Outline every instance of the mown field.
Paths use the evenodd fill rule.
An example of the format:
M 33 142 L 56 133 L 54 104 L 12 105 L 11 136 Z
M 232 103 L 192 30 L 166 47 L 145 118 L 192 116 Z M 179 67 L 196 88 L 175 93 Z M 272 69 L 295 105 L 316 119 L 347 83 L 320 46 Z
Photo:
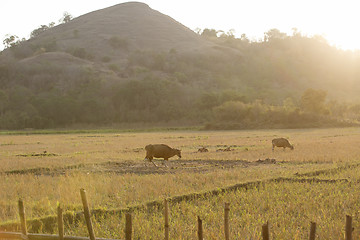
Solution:
M 97 132 L 85 133 L 0 135 L 0 229 L 12 222 L 18 221 L 17 200 L 21 197 L 24 201 L 28 219 L 40 218 L 50 215 L 55 215 L 58 202 L 69 212 L 77 212 L 82 210 L 79 189 L 85 187 L 92 209 L 100 209 L 105 212 L 110 209 L 121 209 L 142 204 L 156 200 L 170 199 L 170 234 L 172 239 L 196 239 L 196 215 L 203 217 L 205 239 L 219 239 L 223 232 L 223 202 L 230 202 L 231 235 L 245 239 L 260 239 L 261 225 L 269 220 L 271 227 L 271 234 L 278 239 L 304 239 L 308 233 L 310 221 L 318 222 L 318 236 L 322 239 L 338 239 L 343 237 L 344 231 L 345 214 L 353 215 L 355 233 L 359 235 L 359 196 L 360 132 L 359 128 L 340 129 L 255 130 L 251 131 L 183 131 L 139 132 Z M 159 239 L 163 237 L 162 208 L 134 210 L 134 239 Z M 246 190 L 227 191 L 215 196 L 206 195 L 189 201 L 171 202 L 172 197 L 186 194 L 197 193 L 218 189 L 236 184 L 278 178 L 286 178 L 294 181 L 270 182 L 260 186 Z M 158 167 L 144 161 L 145 153 L 144 146 L 151 143 L 164 143 L 182 150 L 182 159 L 171 158 L 165 167 L 160 160 L 154 160 Z M 94 219 L 96 236 L 101 237 L 123 238 L 124 216 L 104 214 L 98 219 Z M 276 137 L 286 137 L 294 144 L 295 150 L 271 149 L 271 140 Z M 79 222 L 75 225 L 67 224 L 66 234 L 81 235 L 86 236 L 85 223 Z M 32 228 L 38 232 L 54 233 L 54 229 L 38 226 Z M 299 182 L 298 179 L 310 179 L 314 178 L 323 180 L 334 179 L 339 181 L 308 182 Z M 201 153 L 196 151 L 201 147 L 209 148 L 209 152 Z M 230 147 L 231 151 L 216 151 Z

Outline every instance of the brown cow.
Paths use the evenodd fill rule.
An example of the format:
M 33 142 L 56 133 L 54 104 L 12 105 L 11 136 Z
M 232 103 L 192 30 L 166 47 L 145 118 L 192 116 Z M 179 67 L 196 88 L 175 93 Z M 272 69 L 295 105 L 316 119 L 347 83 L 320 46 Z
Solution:
M 181 150 L 176 149 L 172 148 L 167 145 L 163 144 L 150 144 L 145 147 L 146 152 L 146 156 L 144 160 L 148 160 L 150 161 L 156 166 L 152 161 L 153 158 L 162 158 L 165 160 L 167 160 L 172 157 L 176 155 L 180 158 L 181 158 Z
M 274 152 L 274 147 L 283 147 L 284 151 L 286 147 L 290 148 L 292 151 L 294 148 L 294 146 L 290 144 L 288 140 L 284 138 L 277 138 L 272 140 L 272 149 Z

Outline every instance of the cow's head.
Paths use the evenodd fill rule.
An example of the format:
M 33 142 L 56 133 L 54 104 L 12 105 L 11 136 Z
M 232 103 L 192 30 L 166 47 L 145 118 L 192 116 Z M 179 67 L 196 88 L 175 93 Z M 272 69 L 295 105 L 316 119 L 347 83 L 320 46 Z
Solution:
M 181 150 L 177 149 L 175 149 L 175 152 L 178 157 L 181 158 Z
M 293 150 L 294 150 L 294 146 L 292 145 L 290 145 L 290 149 Z

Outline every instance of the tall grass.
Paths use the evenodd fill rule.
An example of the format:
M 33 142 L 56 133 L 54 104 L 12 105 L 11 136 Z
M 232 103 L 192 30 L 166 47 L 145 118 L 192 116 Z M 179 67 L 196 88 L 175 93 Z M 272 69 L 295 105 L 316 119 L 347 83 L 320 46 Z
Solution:
M 81 204 L 79 192 L 79 188 L 85 188 L 88 193 L 92 208 L 103 208 L 107 209 L 118 208 L 124 208 L 130 205 L 137 205 L 148 201 L 159 200 L 168 197 L 185 194 L 210 190 L 247 181 L 253 181 L 281 176 L 288 176 L 293 174 L 298 171 L 297 167 L 291 166 L 280 168 L 276 166 L 270 167 L 266 167 L 258 166 L 244 169 L 218 170 L 214 172 L 200 173 L 187 173 L 139 176 L 134 174 L 119 175 L 110 173 L 104 174 L 81 172 L 75 172 L 69 175 L 51 176 L 34 176 L 30 174 L 22 175 L 10 175 L 0 176 L 0 192 L 2 192 L 0 203 L 0 222 L 8 220 L 16 220 L 18 215 L 17 199 L 21 197 L 24 201 L 28 218 L 33 218 L 56 214 L 56 202 L 62 203 L 67 210 L 76 211 L 81 211 Z
M 212 189 L 243 182 L 279 177 L 290 177 L 297 173 L 302 173 L 360 162 L 360 133 L 358 128 L 340 129 L 273 130 L 233 131 L 186 131 L 103 133 L 38 134 L 32 135 L 0 135 L 0 196 L 0 222 L 18 219 L 16 201 L 20 198 L 24 199 L 28 218 L 32 218 L 56 214 L 56 202 L 61 202 L 67 210 L 76 211 L 81 210 L 79 188 L 86 188 L 91 208 L 121 208 L 167 197 Z M 151 143 L 164 143 L 182 150 L 183 160 L 244 160 L 253 163 L 259 159 L 274 158 L 278 164 L 250 165 L 228 169 L 222 169 L 220 162 L 218 167 L 206 172 L 198 168 L 198 173 L 182 171 L 174 173 L 163 167 L 163 175 L 154 174 L 144 175 L 107 173 L 98 168 L 99 164 L 106 162 L 127 162 L 142 164 L 145 156 L 144 145 Z M 49 175 L 7 175 L 4 171 L 25 169 L 37 167 L 50 168 Z M 278 149 L 271 151 L 271 139 L 277 137 L 287 137 L 295 147 L 294 151 Z M 356 171 L 350 169 L 330 176 L 325 175 L 320 178 L 342 178 L 357 179 Z M 75 164 L 83 164 L 81 168 L 66 170 L 63 175 L 51 175 L 52 170 Z M 56 156 L 33 156 L 29 153 L 41 153 L 45 151 L 56 154 Z M 229 146 L 234 151 L 226 152 L 219 152 L 215 150 Z M 206 153 L 198 153 L 197 149 L 203 146 L 210 150 Z M 157 222 L 154 215 L 154 222 L 141 225 L 137 230 Z M 260 196 L 253 195 L 253 198 L 264 198 Z M 174 220 L 173 225 L 181 224 Z M 193 228 L 192 222 L 187 228 Z M 170 159 L 170 161 L 178 161 L 182 160 Z M 194 220 L 188 218 L 189 223 Z
M 170 204 L 170 239 L 197 239 L 197 215 L 202 218 L 205 239 L 224 239 L 223 217 L 225 201 L 230 203 L 230 236 L 234 239 L 261 239 L 261 226 L 269 220 L 271 239 L 308 239 L 311 221 L 317 222 L 317 239 L 344 239 L 345 215 L 352 215 L 355 228 L 354 236 L 359 234 L 359 219 L 360 196 L 358 184 L 340 183 L 291 183 L 283 182 L 267 184 L 255 189 L 224 193 L 218 196 L 206 198 L 185 202 Z M 161 239 L 164 235 L 163 212 L 162 208 L 151 210 L 141 210 L 133 212 L 133 219 L 134 239 Z M 124 239 L 123 231 L 125 224 L 124 216 L 104 216 L 99 219 L 94 219 L 96 235 L 100 237 L 117 238 Z M 68 234 L 79 235 L 86 235 L 86 226 L 82 222 L 81 226 L 68 230 Z

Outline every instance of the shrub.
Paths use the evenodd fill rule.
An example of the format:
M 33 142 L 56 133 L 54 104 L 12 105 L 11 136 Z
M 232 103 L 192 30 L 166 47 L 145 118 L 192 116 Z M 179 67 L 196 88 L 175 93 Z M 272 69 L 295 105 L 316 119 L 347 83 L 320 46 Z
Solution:
M 205 125 L 205 129 L 239 129 L 270 128 L 292 128 L 315 127 L 320 127 L 349 126 L 354 124 L 347 122 L 341 122 L 319 114 L 310 113 L 306 112 L 302 112 L 297 109 L 293 110 L 286 110 L 286 108 L 279 106 L 272 106 L 260 103 L 261 102 L 245 103 L 237 101 L 228 101 L 217 107 L 213 108 L 214 120 Z
M 39 51 L 39 49 L 45 50 L 47 52 L 53 52 L 58 50 L 57 42 L 55 38 L 47 38 L 49 39 L 45 39 L 42 41 L 40 43 L 31 45 L 31 49 L 35 52 Z
M 107 63 L 111 61 L 111 58 L 107 56 L 103 56 L 105 57 L 102 57 L 102 62 Z
M 128 45 L 129 45 L 127 40 L 125 39 L 120 38 L 116 36 L 114 36 L 110 38 L 109 41 L 110 46 L 115 49 L 128 49 Z
M 70 48 L 65 51 L 76 57 L 84 59 L 92 60 L 94 57 L 93 55 L 87 52 L 85 48 L 77 47 L 73 47 L 75 48 Z
M 109 69 L 115 72 L 119 72 L 119 70 L 120 70 L 118 65 L 114 64 L 110 64 L 108 67 Z

